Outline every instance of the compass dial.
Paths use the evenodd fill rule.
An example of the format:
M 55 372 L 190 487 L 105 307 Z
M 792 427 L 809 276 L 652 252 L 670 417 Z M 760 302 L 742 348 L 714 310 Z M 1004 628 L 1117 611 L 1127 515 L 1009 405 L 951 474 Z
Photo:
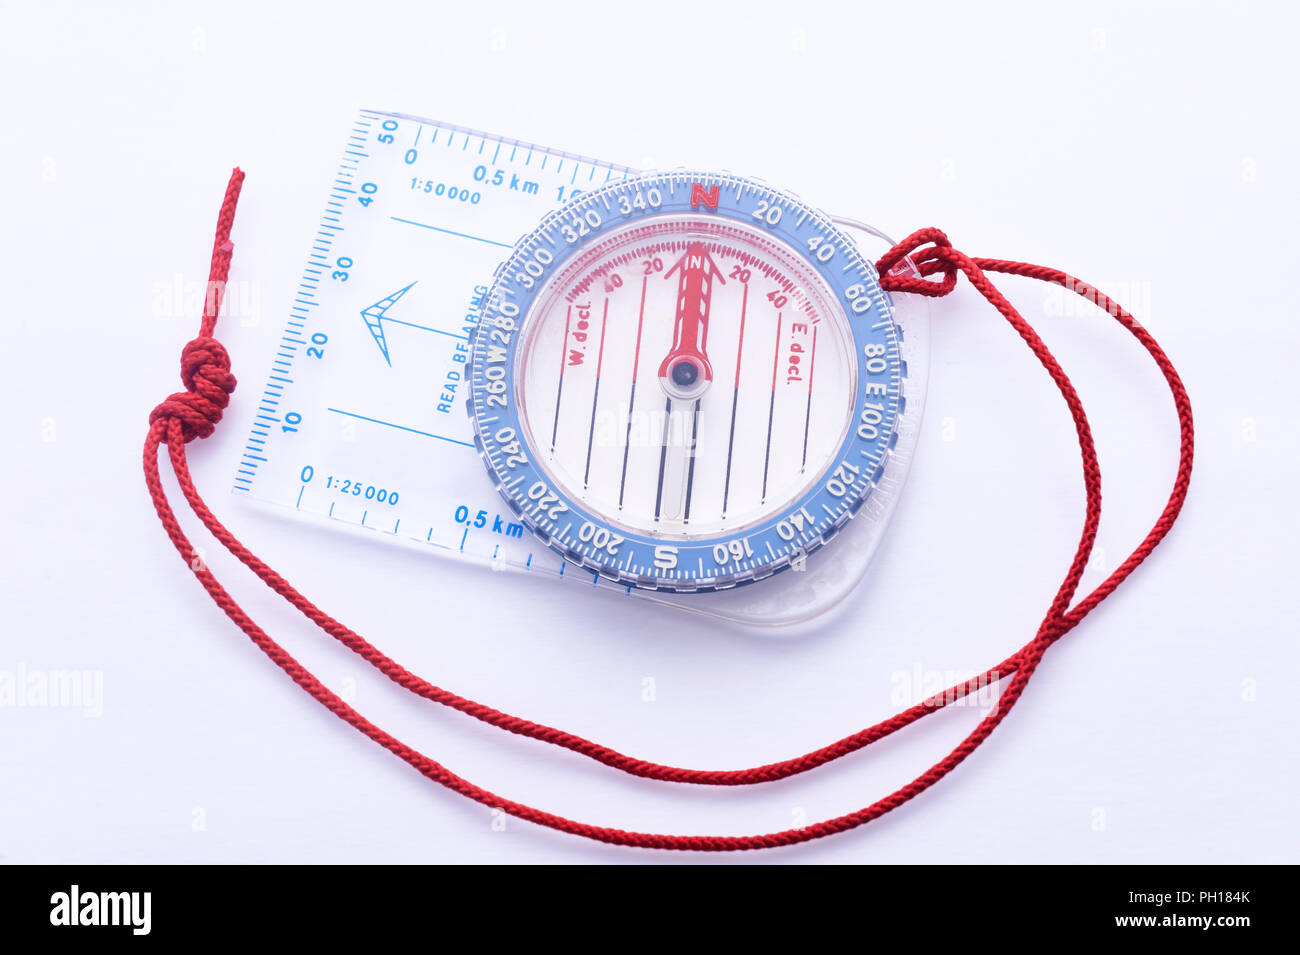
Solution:
M 475 337 L 469 401 L 479 447 L 492 477 L 513 509 L 551 546 L 597 573 L 638 586 L 685 591 L 726 588 L 798 564 L 853 516 L 882 470 L 902 405 L 899 331 L 873 268 L 823 216 L 788 196 L 736 177 L 673 173 L 626 180 L 579 197 L 522 240 L 497 276 Z

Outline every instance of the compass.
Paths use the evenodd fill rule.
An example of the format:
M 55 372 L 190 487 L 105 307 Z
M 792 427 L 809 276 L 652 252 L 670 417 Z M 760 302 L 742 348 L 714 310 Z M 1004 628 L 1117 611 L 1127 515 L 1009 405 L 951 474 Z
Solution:
M 629 586 L 665 591 L 697 592 L 727 589 L 797 566 L 841 531 L 873 492 L 897 438 L 906 365 L 900 354 L 902 333 L 874 267 L 828 218 L 791 195 L 734 175 L 676 172 L 633 177 L 577 196 L 521 239 L 496 274 L 473 338 L 469 406 L 478 450 L 497 489 L 525 525 L 567 560 Z

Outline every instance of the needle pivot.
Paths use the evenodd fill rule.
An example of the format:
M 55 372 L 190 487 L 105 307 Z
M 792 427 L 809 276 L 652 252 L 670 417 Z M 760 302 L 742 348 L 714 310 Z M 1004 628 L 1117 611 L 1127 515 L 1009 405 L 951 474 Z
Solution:
M 702 376 L 699 367 L 692 361 L 688 359 L 682 359 L 672 366 L 671 377 L 674 384 L 682 388 L 690 388 Z

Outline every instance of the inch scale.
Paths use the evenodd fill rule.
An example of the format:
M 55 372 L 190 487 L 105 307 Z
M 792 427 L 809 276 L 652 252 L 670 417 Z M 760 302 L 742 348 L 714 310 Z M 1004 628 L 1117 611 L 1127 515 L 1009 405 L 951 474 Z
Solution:
M 627 167 L 465 128 L 394 113 L 362 110 L 351 130 L 236 471 L 234 489 L 239 494 L 332 525 L 366 530 L 397 542 L 506 571 L 540 575 L 749 624 L 778 625 L 802 621 L 834 605 L 860 580 L 893 509 L 917 434 L 927 355 L 925 303 L 907 302 L 897 316 L 907 368 L 907 411 L 898 420 L 895 442 L 866 502 L 825 553 L 794 557 L 793 570 L 757 584 L 703 595 L 642 590 L 550 549 L 533 534 L 537 527 L 499 494 L 483 469 L 467 404 L 473 343 L 508 255 L 549 214 L 583 195 L 613 188 L 638 173 Z M 741 432 L 742 447 L 762 439 Z M 664 457 L 671 453 L 664 423 Z M 874 236 L 868 227 L 837 220 Z

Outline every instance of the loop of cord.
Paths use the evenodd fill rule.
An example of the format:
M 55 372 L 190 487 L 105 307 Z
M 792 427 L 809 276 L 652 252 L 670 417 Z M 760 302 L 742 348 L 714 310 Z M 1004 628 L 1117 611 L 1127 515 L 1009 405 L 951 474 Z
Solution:
M 990 735 L 1014 706 L 1049 646 L 1075 627 L 1143 561 L 1170 530 L 1188 493 L 1194 446 L 1190 401 L 1177 373 L 1155 340 L 1130 314 L 1105 295 L 1058 270 L 1023 263 L 965 256 L 937 229 L 918 230 L 886 253 L 877 264 L 883 287 L 891 292 L 937 296 L 949 294 L 962 273 L 1017 331 L 1052 379 L 1073 419 L 1082 458 L 1085 495 L 1084 524 L 1068 569 L 1033 639 L 997 665 L 891 717 L 805 755 L 748 769 L 702 770 L 668 766 L 634 758 L 571 733 L 506 714 L 436 686 L 409 671 L 316 606 L 242 544 L 213 514 L 197 491 L 187 466 L 186 443 L 212 434 L 235 386 L 228 355 L 213 335 L 233 251 L 230 235 L 244 175 L 238 168 L 232 174 L 218 220 L 206 303 L 199 333 L 182 352 L 182 379 L 187 391 L 170 396 L 152 411 L 143 453 L 146 484 L 165 531 L 202 586 L 225 613 L 288 676 L 327 709 L 437 783 L 478 802 L 530 822 L 610 844 L 657 849 L 715 851 L 759 849 L 796 844 L 856 828 L 900 806 L 945 777 Z M 178 523 L 161 483 L 158 454 L 164 443 L 181 492 L 197 517 L 225 548 L 314 623 L 401 686 L 422 697 L 502 729 L 573 751 L 628 774 L 661 781 L 719 786 L 756 784 L 791 777 L 851 754 L 988 685 L 1008 681 L 993 707 L 954 749 L 918 777 L 867 807 L 801 828 L 750 836 L 674 835 L 628 831 L 585 824 L 509 800 L 474 785 L 376 726 L 326 687 L 264 631 L 242 609 L 200 560 Z M 1173 487 L 1162 513 L 1143 540 L 1109 577 L 1071 608 L 1070 604 L 1093 548 L 1101 513 L 1100 470 L 1086 414 L 1069 378 L 1037 334 L 987 278 L 988 271 L 1012 274 L 1060 285 L 1096 303 L 1130 332 L 1153 358 L 1172 392 L 1180 430 L 1179 460 Z M 905 273 L 903 259 L 910 259 L 922 277 Z

